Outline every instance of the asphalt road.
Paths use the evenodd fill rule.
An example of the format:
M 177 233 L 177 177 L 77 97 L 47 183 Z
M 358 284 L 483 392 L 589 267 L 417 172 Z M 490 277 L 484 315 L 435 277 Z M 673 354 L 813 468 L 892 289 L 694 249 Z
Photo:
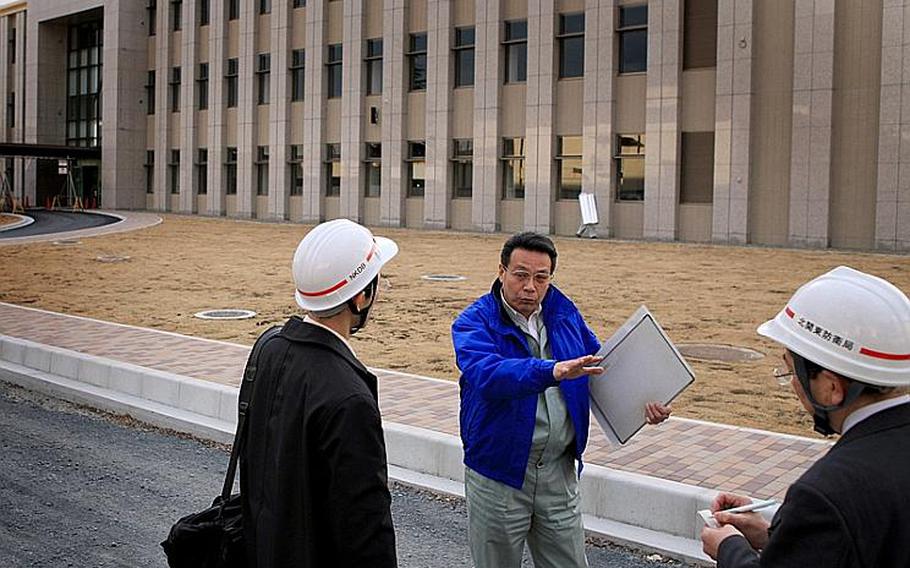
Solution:
M 57 567 L 166 566 L 159 544 L 176 518 L 207 506 L 220 488 L 229 454 L 227 448 L 147 426 L 122 417 L 114 417 L 39 395 L 3 382 L 8 377 L 0 369 L 0 564 L 6 567 Z M 397 534 L 400 566 L 419 568 L 471 566 L 466 541 L 466 512 L 462 500 L 393 483 L 393 513 Z M 605 543 L 589 542 L 588 557 L 591 567 L 631 568 L 682 565 Z
M 47 234 L 102 226 L 118 222 L 119 218 L 98 213 L 89 213 L 57 210 L 51 211 L 40 209 L 30 209 L 24 214 L 34 218 L 35 222 L 23 227 L 0 232 L 0 239 Z

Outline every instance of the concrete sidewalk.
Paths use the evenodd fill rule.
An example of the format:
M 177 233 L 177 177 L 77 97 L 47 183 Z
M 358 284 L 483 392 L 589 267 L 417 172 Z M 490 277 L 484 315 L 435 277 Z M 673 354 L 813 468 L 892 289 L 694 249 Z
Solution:
M 586 461 L 591 466 L 583 477 L 609 482 L 586 490 L 592 500 L 617 502 L 616 490 L 633 496 L 638 489 L 644 496 L 661 494 L 668 504 L 676 494 L 689 496 L 673 524 L 648 526 L 648 505 L 642 511 L 623 514 L 622 521 L 653 530 L 663 530 L 692 539 L 696 531 L 692 498 L 702 503 L 716 490 L 734 491 L 762 498 L 782 498 L 787 487 L 830 447 L 830 443 L 787 435 L 671 417 L 664 425 L 646 428 L 622 448 L 611 448 L 596 424 L 592 426 Z M 0 339 L 6 338 L 1 360 L 53 374 L 52 361 L 78 375 L 78 361 L 99 360 L 108 367 L 121 367 L 141 380 L 171 381 L 170 392 L 190 391 L 194 384 L 210 385 L 210 391 L 234 398 L 249 347 L 0 303 Z M 417 476 L 427 474 L 455 480 L 449 488 L 455 493 L 462 473 L 458 440 L 458 387 L 453 382 L 373 368 L 379 377 L 380 407 L 384 418 L 391 465 L 399 464 Z M 214 415 L 223 431 L 230 433 L 233 408 L 229 398 Z M 137 381 L 134 388 L 123 388 L 130 396 L 144 393 Z M 177 394 L 166 400 L 179 406 Z M 594 504 L 590 512 L 599 516 L 598 505 Z M 697 553 L 680 552 L 683 556 L 698 557 Z M 614 512 L 607 512 L 608 523 Z M 638 524 L 635 515 L 644 517 Z M 650 508 L 661 506 L 658 500 Z

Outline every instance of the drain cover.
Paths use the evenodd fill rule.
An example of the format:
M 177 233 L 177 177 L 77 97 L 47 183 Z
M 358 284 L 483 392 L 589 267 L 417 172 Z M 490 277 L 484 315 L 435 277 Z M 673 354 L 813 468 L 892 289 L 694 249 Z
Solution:
M 731 362 L 736 362 L 753 361 L 763 358 L 764 354 L 758 351 L 743 347 L 721 344 L 710 344 L 693 343 L 676 345 L 681 354 L 690 358 L 710 361 Z
M 104 263 L 114 263 L 125 262 L 130 260 L 130 256 L 106 255 L 101 255 L 96 257 L 96 261 Z
M 247 319 L 255 316 L 256 312 L 250 310 L 236 309 L 216 309 L 198 312 L 193 316 L 200 319 L 223 320 L 228 320 Z
M 468 279 L 465 277 L 460 275 L 448 274 L 431 274 L 427 275 L 423 275 L 422 279 L 431 281 L 448 282 L 462 281 Z
M 69 246 L 78 245 L 82 243 L 80 242 L 82 241 L 69 239 L 70 240 L 59 240 L 53 241 L 53 244 L 59 246 Z

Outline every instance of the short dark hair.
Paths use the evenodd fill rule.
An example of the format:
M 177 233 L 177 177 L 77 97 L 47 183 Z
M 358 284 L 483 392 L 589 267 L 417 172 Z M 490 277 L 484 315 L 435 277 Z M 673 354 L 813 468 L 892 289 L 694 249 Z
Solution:
M 522 249 L 537 252 L 545 253 L 550 257 L 551 263 L 551 274 L 555 272 L 557 260 L 557 252 L 554 244 L 550 238 L 542 234 L 534 232 L 528 231 L 515 234 L 508 239 L 503 246 L 501 253 L 501 263 L 504 267 L 508 267 L 510 262 L 512 252 L 516 249 Z

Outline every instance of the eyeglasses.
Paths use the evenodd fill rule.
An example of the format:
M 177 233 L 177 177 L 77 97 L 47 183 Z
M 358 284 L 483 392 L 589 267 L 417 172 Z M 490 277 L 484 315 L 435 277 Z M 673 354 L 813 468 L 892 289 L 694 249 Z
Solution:
M 512 271 L 502 265 L 502 269 L 520 282 L 525 283 L 533 278 L 534 283 L 539 286 L 547 285 L 555 279 L 555 274 L 544 272 L 540 272 L 532 274 L 524 270 L 518 270 Z
M 785 367 L 778 367 L 773 369 L 773 376 L 781 386 L 786 386 L 790 384 L 791 377 L 793 376 L 793 372 Z

